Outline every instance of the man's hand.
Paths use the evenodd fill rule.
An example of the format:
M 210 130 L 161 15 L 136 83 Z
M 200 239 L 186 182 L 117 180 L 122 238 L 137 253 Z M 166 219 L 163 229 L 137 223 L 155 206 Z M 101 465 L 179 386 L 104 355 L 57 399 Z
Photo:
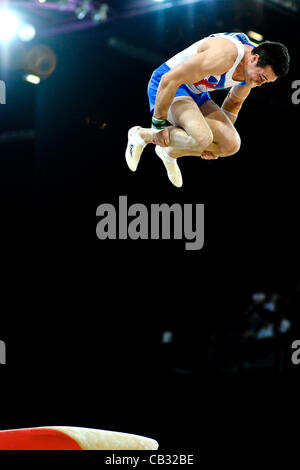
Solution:
M 219 156 L 214 155 L 212 152 L 208 151 L 204 151 L 203 153 L 202 151 L 201 157 L 202 159 L 211 160 L 215 160 L 219 158 Z
M 171 144 L 170 143 L 169 129 L 167 128 L 164 129 L 158 132 L 153 129 L 152 130 L 152 143 L 156 145 L 158 145 L 162 147 L 167 147 Z

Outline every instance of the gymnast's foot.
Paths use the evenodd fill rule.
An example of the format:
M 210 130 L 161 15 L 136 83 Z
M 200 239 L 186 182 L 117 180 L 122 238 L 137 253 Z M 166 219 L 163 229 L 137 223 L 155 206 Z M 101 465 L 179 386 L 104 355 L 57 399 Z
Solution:
M 136 171 L 138 165 L 140 160 L 141 155 L 146 145 L 146 144 L 142 138 L 139 134 L 138 130 L 140 129 L 140 126 L 135 126 L 128 130 L 128 141 L 126 150 L 125 155 L 126 161 L 128 166 L 131 171 Z
M 163 162 L 167 171 L 168 177 L 172 184 L 176 186 L 176 187 L 180 187 L 184 184 L 183 183 L 181 172 L 176 160 L 168 155 L 164 149 L 160 146 L 157 145 L 155 148 L 155 152 Z

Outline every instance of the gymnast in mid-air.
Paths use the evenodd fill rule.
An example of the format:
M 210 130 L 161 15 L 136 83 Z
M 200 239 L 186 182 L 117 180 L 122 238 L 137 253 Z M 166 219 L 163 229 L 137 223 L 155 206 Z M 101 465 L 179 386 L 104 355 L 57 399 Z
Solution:
M 155 151 L 165 165 L 169 179 L 175 187 L 181 187 L 183 183 L 181 172 L 177 162 L 178 157 L 194 155 L 206 159 L 215 159 L 235 154 L 239 151 L 241 139 L 234 125 L 242 105 L 252 88 L 273 82 L 288 73 L 290 57 L 286 46 L 278 42 L 266 41 L 258 45 L 251 42 L 245 33 L 217 33 L 199 40 L 164 63 L 154 71 L 148 85 L 148 95 L 152 120 L 152 128 L 132 127 L 128 133 L 128 142 L 125 155 L 130 170 L 136 171 L 142 153 L 146 145 L 151 143 L 155 145 Z M 221 108 L 210 97 L 211 91 L 230 88 Z

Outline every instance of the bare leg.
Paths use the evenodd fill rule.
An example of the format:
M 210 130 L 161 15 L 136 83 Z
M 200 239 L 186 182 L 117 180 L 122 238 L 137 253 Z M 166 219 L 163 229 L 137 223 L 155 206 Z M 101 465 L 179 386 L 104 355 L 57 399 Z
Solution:
M 200 110 L 192 98 L 184 97 L 185 99 L 174 101 L 171 106 L 168 117 L 169 122 L 172 122 L 174 125 L 170 127 L 170 146 L 165 149 L 166 153 L 173 158 L 186 155 L 201 155 L 202 151 L 208 147 L 212 141 L 213 135 L 211 130 Z M 139 130 L 141 136 L 146 143 L 150 143 L 152 138 L 152 130 L 143 128 Z
M 213 133 L 213 141 L 206 150 L 212 152 L 214 155 L 222 157 L 233 155 L 240 149 L 241 141 L 240 137 L 234 126 L 228 117 L 220 107 L 213 101 L 209 100 L 200 107 L 201 111 Z
M 238 151 L 240 146 L 240 139 L 238 133 L 229 119 L 219 106 L 211 100 L 204 103 L 199 109 L 192 98 L 184 97 L 184 99 L 173 102 L 168 115 L 168 120 L 175 125 L 170 127 L 170 146 L 164 149 L 168 155 L 174 158 L 189 155 L 201 156 L 206 151 L 213 154 L 210 158 L 222 157 L 232 155 Z M 140 134 L 146 143 L 152 143 L 152 129 L 140 128 Z

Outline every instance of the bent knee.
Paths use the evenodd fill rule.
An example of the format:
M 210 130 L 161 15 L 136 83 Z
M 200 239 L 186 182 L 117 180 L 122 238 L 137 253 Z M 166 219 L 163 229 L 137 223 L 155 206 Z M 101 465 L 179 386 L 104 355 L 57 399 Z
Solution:
M 213 141 L 213 134 L 211 130 L 210 129 L 206 129 L 206 130 L 200 133 L 193 135 L 193 147 L 196 149 L 204 150 L 208 148 L 211 144 Z
M 228 139 L 222 143 L 222 154 L 224 154 L 224 156 L 228 156 L 236 154 L 240 149 L 241 145 L 241 139 L 238 133 L 236 132 Z

